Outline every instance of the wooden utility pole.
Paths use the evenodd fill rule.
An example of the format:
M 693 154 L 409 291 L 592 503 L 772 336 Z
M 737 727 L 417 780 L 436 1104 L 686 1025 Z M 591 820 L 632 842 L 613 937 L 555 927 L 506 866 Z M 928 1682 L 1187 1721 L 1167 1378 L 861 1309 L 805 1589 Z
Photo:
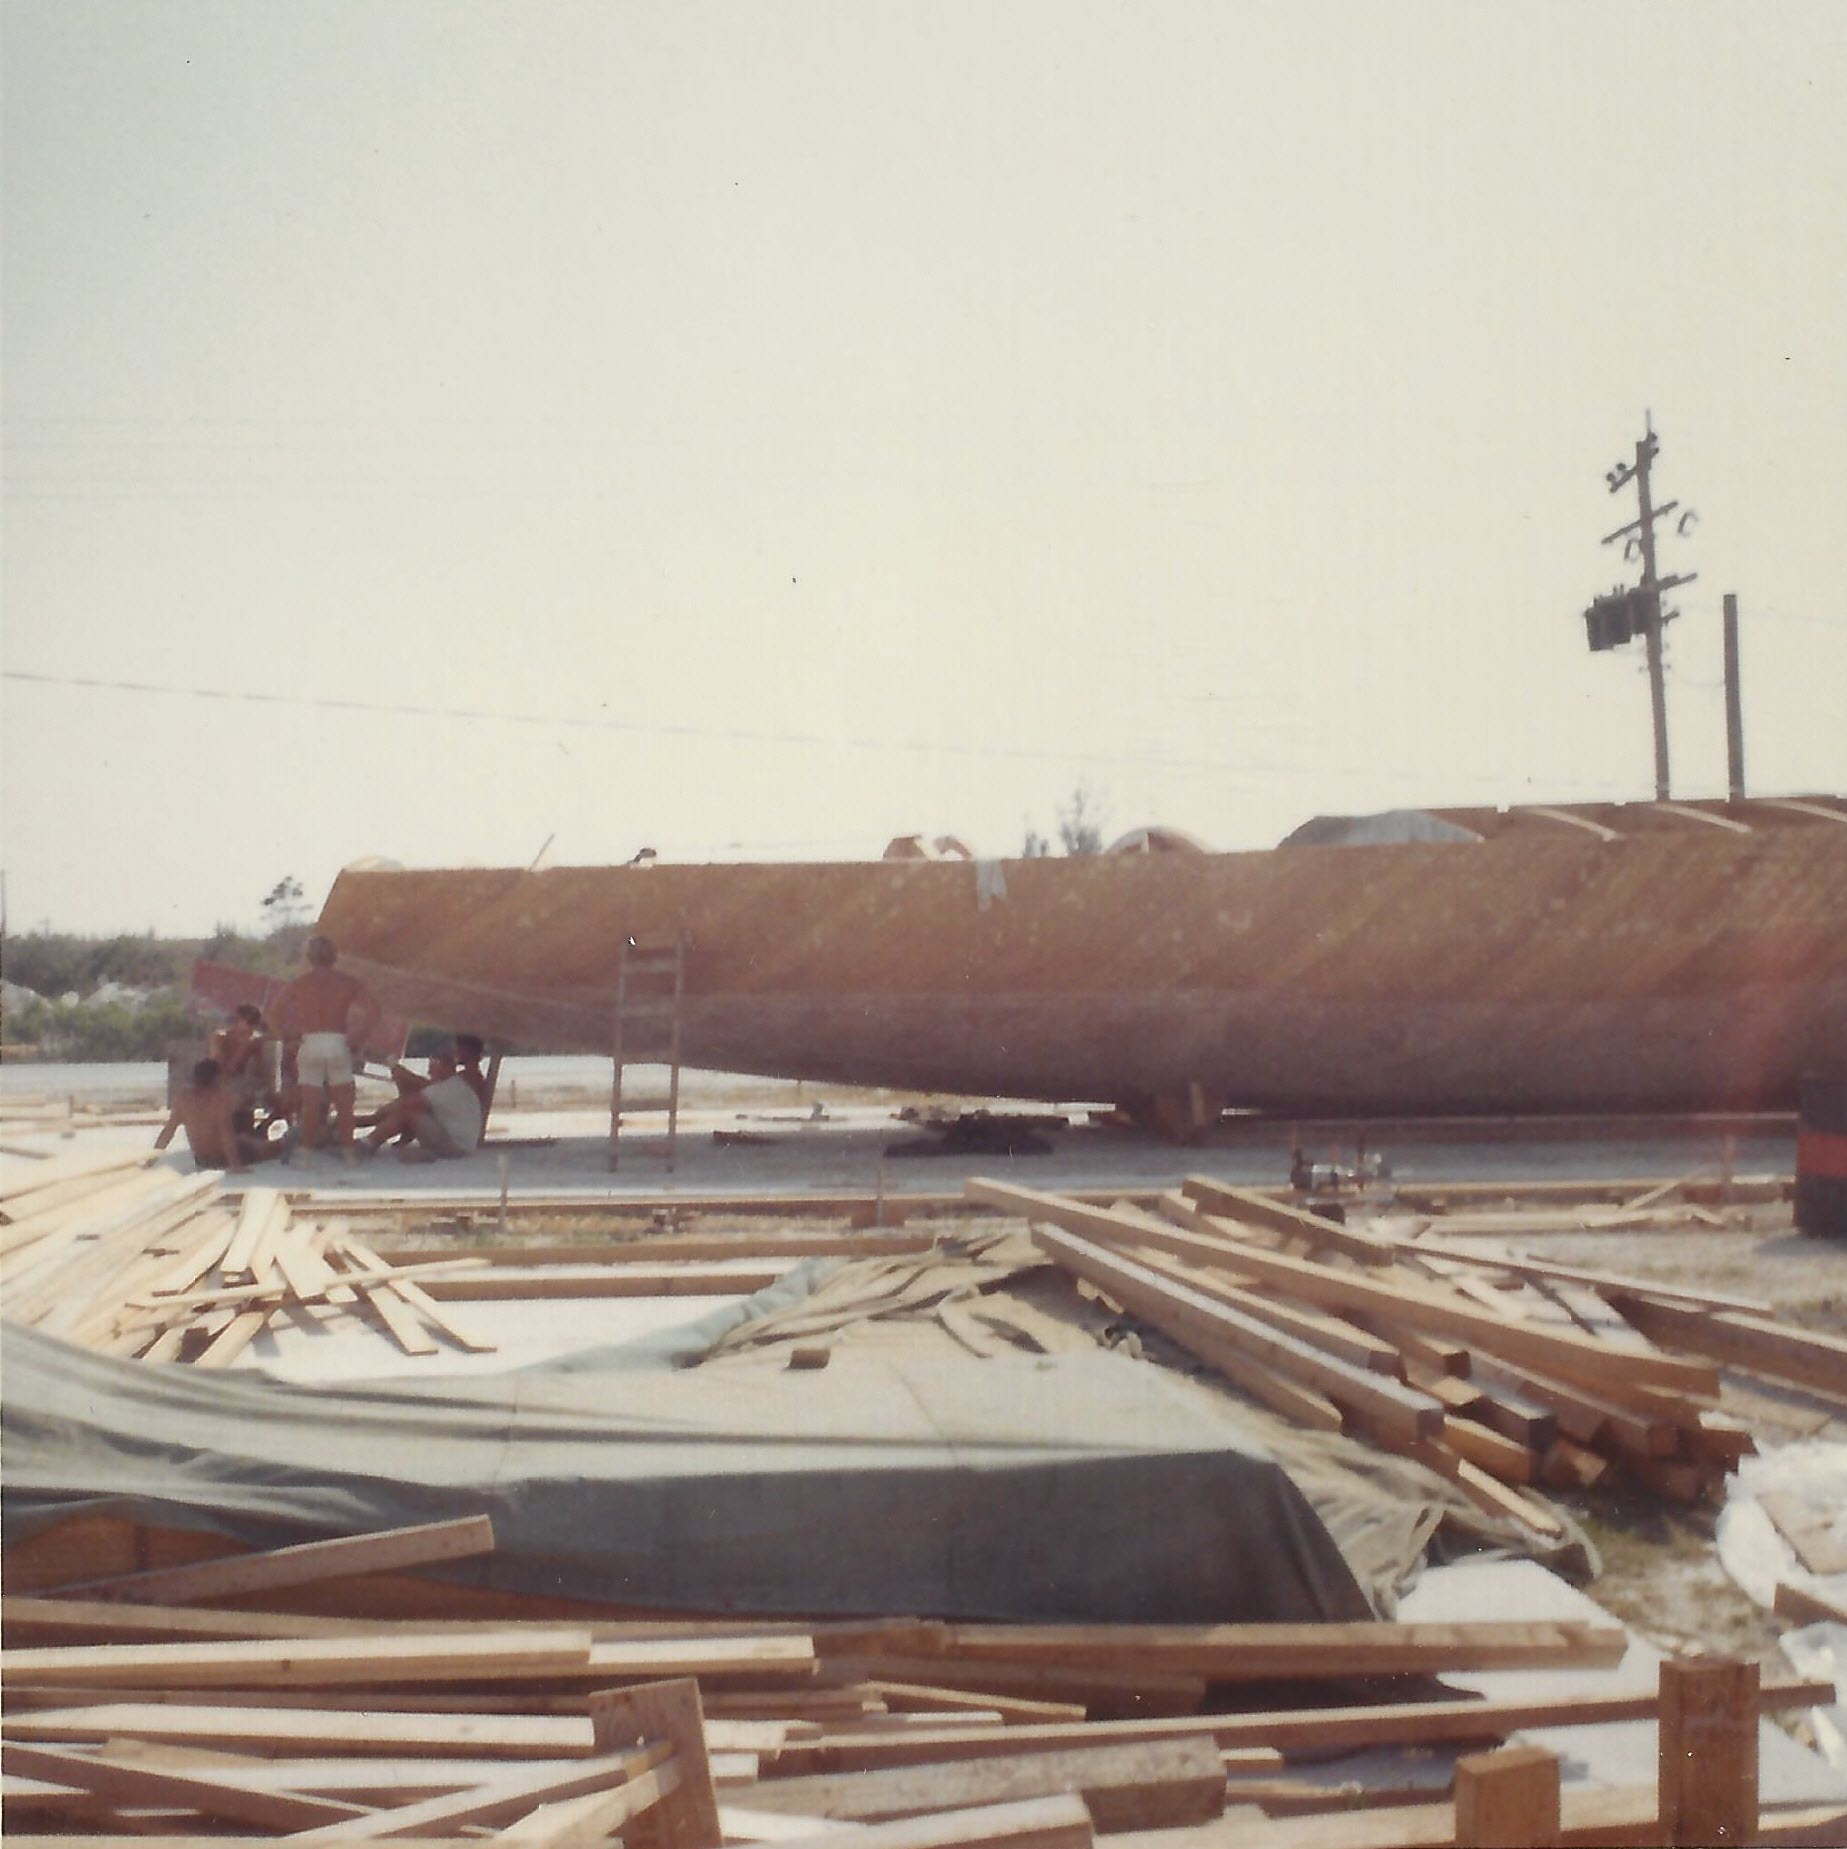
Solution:
M 1697 574 L 1660 576 L 1657 564 L 1654 523 L 1677 509 L 1677 501 L 1655 507 L 1650 473 L 1660 445 L 1650 418 L 1630 460 L 1609 470 L 1605 482 L 1612 494 L 1634 481 L 1639 495 L 1639 518 L 1604 536 L 1603 544 L 1624 540 L 1626 556 L 1641 560 L 1641 582 L 1635 589 L 1600 598 L 1586 614 L 1590 627 L 1590 646 L 1594 651 L 1619 646 L 1639 634 L 1644 640 L 1650 686 L 1656 801 L 1669 800 L 1671 785 L 1665 690 L 1664 628 L 1676 613 L 1663 611 L 1662 593 L 1692 581 Z M 1677 529 L 1684 535 L 1696 517 L 1690 511 L 1681 514 Z
M 1639 539 L 1643 566 L 1641 612 L 1643 618 L 1653 731 L 1655 790 L 1656 801 L 1669 800 L 1671 784 L 1667 724 L 1660 587 L 1657 579 L 1650 469 L 1658 445 L 1651 429 L 1635 446 L 1634 470 L 1640 506 Z
M 1728 778 L 1728 795 L 1734 802 L 1745 796 L 1745 779 L 1741 700 L 1737 596 L 1728 592 L 1723 598 L 1723 646 Z

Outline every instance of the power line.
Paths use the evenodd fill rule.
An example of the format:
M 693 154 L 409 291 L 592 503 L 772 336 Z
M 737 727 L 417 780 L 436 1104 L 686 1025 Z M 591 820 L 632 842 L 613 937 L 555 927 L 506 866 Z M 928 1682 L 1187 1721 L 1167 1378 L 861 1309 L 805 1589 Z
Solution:
M 19 683 L 370 715 L 497 723 L 537 728 L 605 732 L 628 736 L 905 753 L 921 756 L 1059 764 L 1097 764 L 1135 769 L 1210 772 L 1241 778 L 1325 776 L 1337 768 L 1324 762 L 1309 766 L 1262 761 L 1231 762 L 1221 758 L 1149 755 L 921 740 L 640 722 L 599 715 L 567 715 L 272 692 L 44 673 L 8 668 L 0 678 Z M 1362 768 L 1368 777 L 1402 780 L 1429 775 L 1371 763 Z M 1504 775 L 1457 774 L 1452 781 L 1505 788 L 1511 779 Z M 1597 787 L 1617 790 L 1623 787 L 1611 782 Z

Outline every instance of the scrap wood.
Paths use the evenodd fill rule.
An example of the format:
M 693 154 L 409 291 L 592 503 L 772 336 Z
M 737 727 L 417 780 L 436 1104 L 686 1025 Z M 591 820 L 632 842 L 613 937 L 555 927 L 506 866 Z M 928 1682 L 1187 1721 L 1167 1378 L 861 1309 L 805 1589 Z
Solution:
M 359 1572 L 419 1565 L 477 1556 L 494 1550 L 495 1539 L 490 1516 L 482 1515 L 308 1542 L 183 1566 L 75 1583 L 62 1589 L 63 1596 L 106 1602 L 113 1600 L 154 1603 L 225 1598 Z
M 1805 1570 L 1822 1578 L 1847 1573 L 1847 1512 L 1838 1507 L 1824 1507 L 1794 1491 L 1761 1491 L 1758 1496 L 1759 1504 L 1782 1537 L 1788 1542 Z
M 754 1807 L 873 1823 L 908 1815 L 1067 1792 L 1079 1794 L 1099 1832 L 1170 1827 L 1205 1821 L 1224 1810 L 1226 1770 L 1214 1741 L 1202 1734 L 1169 1739 L 924 1765 L 763 1781 L 751 1794 Z
M 1804 1624 L 1824 1622 L 1847 1624 L 1847 1591 L 1836 1595 L 1814 1587 L 1804 1587 L 1780 1581 L 1775 1588 L 1773 1608 L 1777 1614 Z
M 954 1713 L 980 1709 L 993 1711 L 997 1721 L 1012 1725 L 1084 1720 L 1086 1709 L 1080 1704 L 985 1693 L 976 1693 L 952 1686 L 873 1679 L 860 1685 L 866 1695 L 893 1713 Z
M 1050 1664 L 986 1663 L 964 1658 L 955 1663 L 955 1686 L 973 1693 L 1075 1704 L 1094 1717 L 1100 1714 L 1184 1715 L 1196 1712 L 1203 1702 L 1207 1684 L 1202 1676 L 1152 1670 L 1140 1666 L 1112 1667 L 1106 1671 L 1075 1669 Z M 824 1658 L 824 1672 L 840 1676 L 846 1685 L 886 1678 L 926 1684 L 945 1674 L 941 1656 L 831 1655 Z

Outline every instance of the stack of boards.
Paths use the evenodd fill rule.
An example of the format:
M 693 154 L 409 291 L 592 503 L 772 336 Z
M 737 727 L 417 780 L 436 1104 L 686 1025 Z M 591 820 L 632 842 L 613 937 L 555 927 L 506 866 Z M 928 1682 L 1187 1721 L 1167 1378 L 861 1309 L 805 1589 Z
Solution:
M 1829 1685 L 1761 1678 L 1753 1664 L 1665 1663 L 1658 1687 L 1607 1684 L 1628 1643 L 1620 1627 L 1563 1622 L 1188 1625 L 954 1624 L 907 1618 L 756 1622 L 722 1614 L 668 1618 L 471 1589 L 420 1576 L 426 1567 L 493 1549 L 485 1516 L 242 1553 L 220 1540 L 83 1516 L 32 1539 L 7 1559 L 0 1768 L 9 1842 L 460 1841 L 714 1849 L 720 1844 L 837 1844 L 839 1849 L 1081 1849 L 1103 1835 L 1130 1849 L 1380 1849 L 1461 1842 L 1837 1841 L 1847 1809 L 1760 1807 L 1756 1783 L 1757 1717 L 1827 1699 Z M 1623 1789 L 1564 1786 L 1551 1753 L 1498 1744 L 1524 1728 L 1658 1721 L 1661 1777 Z M 1500 1701 L 1435 1692 L 1429 1677 L 1497 1669 L 1553 1670 L 1545 1698 Z M 1315 1775 L 1319 1761 L 1378 1748 L 1362 1785 Z

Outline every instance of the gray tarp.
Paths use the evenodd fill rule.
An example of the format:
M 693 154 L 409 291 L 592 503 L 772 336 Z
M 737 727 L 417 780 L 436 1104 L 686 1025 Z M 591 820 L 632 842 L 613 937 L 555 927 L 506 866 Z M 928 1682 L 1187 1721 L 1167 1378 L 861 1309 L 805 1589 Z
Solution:
M 844 1352 L 825 1370 L 582 1368 L 325 1387 L 112 1359 L 10 1327 L 3 1347 L 4 1517 L 9 1539 L 79 1511 L 218 1532 L 261 1546 L 485 1512 L 493 1516 L 500 1552 L 463 1577 L 504 1587 L 649 1606 L 776 1613 L 913 1613 L 979 1619 L 1207 1622 L 1365 1617 L 1367 1603 L 1328 1534 L 1290 1478 L 1200 1390 L 1151 1367 L 1103 1352 L 987 1360 L 984 1364 Z

